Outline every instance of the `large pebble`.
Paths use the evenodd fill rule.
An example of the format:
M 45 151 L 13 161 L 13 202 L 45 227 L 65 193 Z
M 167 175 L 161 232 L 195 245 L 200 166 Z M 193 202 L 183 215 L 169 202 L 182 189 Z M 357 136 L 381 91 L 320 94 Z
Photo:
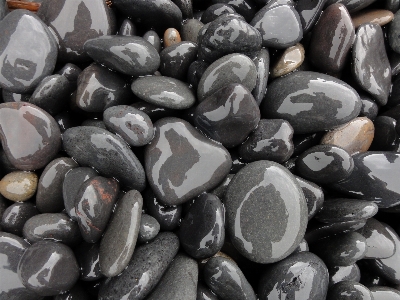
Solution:
M 332 286 L 329 291 L 328 295 L 327 300 L 374 300 L 373 296 L 370 290 L 365 286 L 357 282 L 351 281 L 342 281 Z
M 25 201 L 29 199 L 36 193 L 38 180 L 36 173 L 31 172 L 15 171 L 8 174 L 1 179 L 0 184 L 0 192 L 3 196 L 9 200 L 17 202 Z
M 238 172 L 229 185 L 225 197 L 224 203 L 226 207 L 227 229 L 235 247 L 241 254 L 250 260 L 259 263 L 269 263 L 278 261 L 286 257 L 294 251 L 303 238 L 307 224 L 307 205 L 300 186 L 292 174 L 279 164 L 269 161 L 258 161 L 249 164 Z
M 231 158 L 227 150 L 222 146 L 204 136 L 200 133 L 186 121 L 176 118 L 165 118 L 155 122 L 155 136 L 151 144 L 146 147 L 145 154 L 145 163 L 146 173 L 149 183 L 155 194 L 162 203 L 169 205 L 175 205 L 183 203 L 195 197 L 203 192 L 214 188 L 222 181 L 229 172 L 232 164 Z
M 356 91 L 346 83 L 331 76 L 320 73 L 305 71 L 298 71 L 273 81 L 268 87 L 266 95 L 261 104 L 261 109 L 262 115 L 268 118 L 278 118 L 288 120 L 293 128 L 295 133 L 313 133 L 318 131 L 329 130 L 346 123 L 358 116 L 362 105 L 359 97 Z
M 122 185 L 130 189 L 135 189 L 142 191 L 145 186 L 145 173 L 142 165 L 135 155 L 123 139 L 111 133 L 106 130 L 94 127 L 74 127 L 65 131 L 63 135 L 63 143 L 65 151 L 78 162 L 81 166 L 91 166 L 105 176 L 114 177 L 119 180 Z
M 18 202 L 8 206 L 2 213 L 0 210 L 1 221 L 1 225 L 2 231 L 11 233 L 22 237 L 22 231 L 25 223 L 29 219 L 39 213 L 35 206 L 29 202 Z

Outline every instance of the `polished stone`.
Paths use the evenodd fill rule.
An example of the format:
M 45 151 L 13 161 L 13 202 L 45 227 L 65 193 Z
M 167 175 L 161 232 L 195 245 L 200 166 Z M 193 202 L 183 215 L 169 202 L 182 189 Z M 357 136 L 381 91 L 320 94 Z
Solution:
M 293 71 L 299 67 L 303 62 L 305 58 L 305 52 L 304 48 L 300 43 L 295 45 L 287 48 L 282 54 L 271 70 L 271 78 L 275 78 L 278 77 L 283 76 Z
M 304 194 L 305 199 L 306 199 L 308 211 L 308 220 L 312 219 L 319 211 L 323 205 L 324 201 L 324 193 L 321 187 L 320 187 L 316 184 L 312 182 L 297 176 L 295 176 L 295 177 L 301 188 Z
M 357 282 L 351 281 L 342 281 L 332 286 L 329 291 L 328 295 L 326 299 L 329 300 L 373 300 L 375 299 L 372 294 L 370 290 L 365 286 Z
M 318 20 L 324 7 L 325 3 L 328 0 L 298 0 L 296 3 L 296 10 L 298 11 L 303 29 L 303 31 L 304 35 L 312 30 L 314 25 Z
M 378 9 L 374 9 L 372 10 L 362 11 L 352 16 L 352 20 L 355 27 L 357 28 L 361 25 L 367 23 L 371 23 L 383 26 L 389 23 L 393 20 L 394 16 L 394 15 L 391 11 L 387 10 Z
M 27 220 L 36 215 L 40 213 L 33 204 L 29 202 L 18 202 L 8 206 L 2 213 L 0 210 L 1 223 L 0 223 L 2 231 L 14 234 L 20 236 L 22 236 L 23 227 Z
M 164 33 L 163 39 L 164 43 L 164 47 L 166 48 L 179 43 L 182 41 L 181 38 L 180 34 L 178 30 L 174 28 L 168 28 Z
M 196 43 L 190 42 L 181 42 L 165 48 L 161 51 L 160 56 L 161 61 L 159 71 L 164 76 L 170 77 L 185 81 L 190 64 L 196 60 L 198 47 Z
M 3 196 L 9 200 L 16 202 L 26 201 L 32 197 L 37 191 L 38 179 L 37 175 L 32 172 L 17 171 L 9 173 L 0 180 L 0 192 Z
M 160 230 L 160 225 L 158 221 L 153 217 L 147 214 L 142 214 L 140 222 L 140 224 L 138 236 L 138 243 L 145 243 L 155 238 L 159 232 Z
M 252 91 L 253 97 L 259 106 L 266 93 L 269 74 L 270 64 L 270 57 L 269 52 L 266 48 L 262 48 L 253 60 L 256 67 L 257 76 L 256 81 L 256 85 Z

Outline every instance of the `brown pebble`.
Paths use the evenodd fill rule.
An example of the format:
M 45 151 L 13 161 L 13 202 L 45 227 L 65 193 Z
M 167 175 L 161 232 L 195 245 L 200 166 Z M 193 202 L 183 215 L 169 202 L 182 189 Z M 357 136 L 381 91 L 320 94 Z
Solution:
M 35 193 L 37 188 L 38 182 L 38 177 L 35 173 L 31 172 L 20 171 L 16 171 L 10 173 L 3 177 L 0 183 L 0 193 L 6 198 L 12 201 L 18 202 L 27 200 L 31 198 Z
M 165 31 L 164 36 L 164 47 L 168 47 L 181 42 L 181 38 L 179 32 L 174 28 L 169 28 Z
M 274 78 L 282 76 L 287 74 L 293 71 L 297 68 L 303 63 L 305 56 L 305 52 L 304 48 L 301 44 L 297 44 L 293 46 L 288 48 L 287 48 L 279 59 L 276 63 L 271 72 L 271 77 Z
M 374 124 L 369 118 L 365 117 L 358 117 L 347 123 L 327 133 L 322 137 L 321 144 L 328 144 L 337 146 L 342 148 L 347 151 L 351 155 L 355 154 L 368 151 L 374 137 Z
M 378 9 L 374 10 L 365 10 L 360 12 L 353 15 L 352 18 L 353 23 L 356 28 L 365 23 L 370 23 L 377 24 L 381 26 L 385 25 L 392 21 L 393 17 L 394 19 L 394 15 L 391 11 L 387 10 Z

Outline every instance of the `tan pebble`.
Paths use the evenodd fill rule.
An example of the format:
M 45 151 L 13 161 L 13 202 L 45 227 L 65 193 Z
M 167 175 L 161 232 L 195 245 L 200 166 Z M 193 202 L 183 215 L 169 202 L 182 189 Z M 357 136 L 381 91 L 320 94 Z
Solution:
M 174 28 L 169 28 L 165 31 L 164 36 L 164 47 L 168 47 L 170 46 L 181 42 L 181 38 L 179 32 Z
M 328 144 L 338 146 L 344 149 L 351 155 L 358 153 L 365 152 L 369 149 L 374 137 L 374 124 L 369 118 L 365 117 L 358 117 L 347 123 L 327 133 L 322 137 L 321 144 Z
M 392 21 L 394 17 L 394 15 L 391 11 L 387 10 L 375 9 L 377 10 L 368 10 L 362 11 L 352 16 L 352 20 L 355 27 L 356 28 L 365 23 L 370 23 L 377 24 L 381 26 L 385 25 Z
M 271 77 L 274 78 L 282 76 L 287 74 L 293 71 L 300 66 L 303 62 L 305 57 L 305 53 L 304 48 L 301 44 L 297 44 L 293 46 L 286 49 L 273 68 L 271 72 Z
M 37 187 L 38 182 L 38 178 L 36 174 L 32 172 L 19 171 L 15 171 L 10 173 L 3 177 L 0 183 L 0 193 L 6 198 L 15 202 L 24 201 L 29 199 L 35 194 Z

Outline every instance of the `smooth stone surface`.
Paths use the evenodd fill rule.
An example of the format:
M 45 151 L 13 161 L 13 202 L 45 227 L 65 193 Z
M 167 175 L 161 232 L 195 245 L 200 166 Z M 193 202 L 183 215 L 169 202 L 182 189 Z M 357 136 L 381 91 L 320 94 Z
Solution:
M 99 176 L 90 179 L 83 183 L 76 196 L 75 204 L 76 216 L 83 239 L 87 242 L 94 243 L 100 239 L 106 227 L 112 212 L 113 206 L 117 198 L 119 190 L 119 183 L 114 179 L 110 179 Z
M 145 175 L 143 167 L 135 155 L 123 139 L 111 133 L 106 130 L 94 127 L 75 127 L 67 130 L 63 135 L 63 143 L 65 151 L 72 157 L 82 166 L 91 166 L 101 174 L 108 177 L 114 177 L 119 180 L 122 185 L 130 189 L 136 189 L 141 192 L 145 186 Z
M 45 77 L 49 75 L 53 72 L 57 58 L 57 44 L 52 34 L 45 24 L 39 19 L 37 15 L 26 10 L 17 9 L 7 14 L 1 22 L 3 33 L 0 40 L 0 60 L 3 62 L 0 68 L 0 87 L 16 93 L 26 93 L 33 90 L 40 82 Z
M 104 111 L 103 116 L 103 120 L 106 126 L 110 131 L 115 133 L 122 137 L 129 145 L 138 147 L 139 146 L 143 146 L 149 143 L 153 137 L 154 131 L 152 122 L 149 116 L 143 112 L 137 109 L 130 106 L 116 106 L 108 108 Z
M 198 282 L 197 291 L 197 296 L 196 300 L 218 300 L 218 297 L 207 287 L 200 281 Z
M 84 44 L 87 40 L 99 37 L 99 36 L 116 34 L 116 21 L 114 13 L 103 0 L 78 0 L 74 1 L 62 0 L 57 2 L 55 6 L 53 0 L 43 0 L 37 15 L 52 29 L 57 38 L 59 46 L 59 55 L 58 60 L 64 62 L 80 63 L 81 62 L 90 61 L 90 58 L 84 49 Z
M 360 113 L 360 117 L 364 116 L 368 118 L 373 121 L 376 117 L 377 117 L 379 108 L 375 101 L 372 100 L 371 97 L 367 96 L 361 94 L 360 96 L 362 103 L 362 107 Z
M 364 24 L 358 28 L 352 52 L 353 54 L 353 60 L 352 69 L 356 82 L 366 91 L 371 94 L 378 104 L 383 105 L 387 103 L 391 85 L 391 69 L 384 45 L 384 37 L 383 32 L 380 26 L 375 24 Z
M 5 232 L 11 233 L 22 237 L 22 232 L 25 222 L 32 217 L 40 213 L 32 203 L 28 202 L 18 202 L 8 206 L 2 213 L 0 210 L 1 221 L 0 226 L 1 224 L 1 230 Z
M 310 148 L 301 154 L 296 161 L 296 169 L 300 176 L 313 182 L 323 184 L 336 183 L 349 177 L 354 169 L 354 162 L 349 153 L 342 149 L 342 148 L 330 145 L 318 145 Z
M 332 286 L 329 291 L 327 298 L 327 300 L 345 300 L 349 299 L 354 300 L 374 300 L 373 296 L 370 290 L 365 286 L 357 282 L 351 281 L 342 281 Z
M 220 299 L 225 300 L 231 299 L 232 300 L 255 300 L 257 299 L 253 289 L 236 263 L 229 259 L 222 257 L 213 257 L 209 259 L 204 267 L 203 273 L 205 282 L 210 288 Z
M 201 17 L 201 22 L 205 24 L 213 21 L 223 14 L 231 14 L 236 12 L 234 8 L 231 5 L 222 3 L 217 3 L 209 6 L 207 8 L 204 12 Z
M 370 290 L 372 294 L 374 300 L 400 300 L 400 291 L 396 290 L 396 289 L 384 286 L 378 286 L 374 287 L 371 287 Z
M 393 20 L 394 16 L 394 15 L 391 11 L 387 10 L 377 9 L 372 9 L 374 10 L 369 10 L 358 12 L 359 13 L 353 15 L 352 18 L 353 23 L 356 28 L 363 24 L 367 23 L 371 23 L 376 24 L 380 26 L 383 26 L 389 23 Z
M 25 224 L 23 228 L 23 236 L 31 243 L 35 243 L 44 240 L 51 240 L 72 246 L 78 244 L 82 239 L 80 233 L 78 224 L 72 220 L 66 215 L 62 213 L 41 213 L 43 214 L 36 215 L 29 219 Z
M 12 103 L 4 103 L 0 104 L 0 136 L 3 149 L 8 159 L 14 167 L 27 171 L 43 168 L 52 160 L 59 150 L 61 145 L 61 136 L 59 127 L 54 118 L 46 112 L 35 105 L 24 102 L 16 102 Z
M 260 120 L 260 110 L 250 91 L 240 84 L 229 84 L 204 99 L 196 108 L 194 114 L 194 120 L 195 126 L 212 139 L 220 143 L 227 148 L 232 148 L 241 144 L 246 138 L 257 126 Z M 233 133 L 232 128 L 236 128 Z
M 143 39 L 150 43 L 157 51 L 158 52 L 162 51 L 161 50 L 161 40 L 158 34 L 153 30 L 149 30 L 143 35 Z
M 223 205 L 218 197 L 212 194 L 201 194 L 191 206 L 188 212 L 183 219 L 181 223 L 179 235 L 180 241 L 183 248 L 189 255 L 197 259 L 209 258 L 221 250 L 225 239 L 225 218 L 224 213 L 225 211 Z
M 62 191 L 62 195 L 65 209 L 67 214 L 74 220 L 76 220 L 75 203 L 76 196 L 81 186 L 85 181 L 98 175 L 96 171 L 91 168 L 87 167 L 79 167 L 70 170 L 65 176 L 63 182 Z
M 360 280 L 361 275 L 360 270 L 357 264 L 351 264 L 353 265 L 345 266 L 336 266 L 329 269 L 329 285 L 332 286 L 337 283 L 339 282 L 346 281 L 352 281 L 359 282 Z
M 389 28 L 388 37 L 389 44 L 391 49 L 395 52 L 400 54 L 400 40 L 399 36 L 400 30 L 400 12 L 398 11 L 394 14 L 394 18 L 390 24 Z
M 307 205 L 301 188 L 294 176 L 286 169 L 279 164 L 269 161 L 258 161 L 249 164 L 239 171 L 228 186 L 224 202 L 226 208 L 227 230 L 234 246 L 241 254 L 250 260 L 259 263 L 272 263 L 280 260 L 292 253 L 304 237 L 308 219 L 307 214 Z
M 128 264 L 131 258 L 135 248 L 140 226 L 143 201 L 141 194 L 135 190 L 130 190 L 117 202 L 117 206 L 108 225 L 104 235 L 101 240 L 99 260 L 101 272 L 107 277 L 113 277 L 119 275 L 125 268 Z
M 303 37 L 303 31 L 301 21 L 298 13 L 292 5 L 282 4 L 284 5 L 272 6 L 266 5 L 258 11 L 249 24 L 259 31 L 262 37 L 262 46 L 280 49 L 285 49 L 298 43 Z
M 301 22 L 303 30 L 304 35 L 310 31 L 313 27 L 316 22 L 317 22 L 324 7 L 326 0 L 300 0 L 296 2 L 296 6 L 295 7 L 299 15 Z
M 164 41 L 164 47 L 166 48 L 179 43 L 182 41 L 178 30 L 174 28 L 168 28 L 164 33 L 163 39 Z
M 386 0 L 385 3 L 385 9 L 389 10 L 394 13 L 396 13 L 400 6 L 400 1 L 398 0 Z
M 256 84 L 252 92 L 254 98 L 259 106 L 265 95 L 267 87 L 268 77 L 269 77 L 270 59 L 269 51 L 263 47 L 253 60 L 256 67 L 257 76 L 256 80 Z
M 30 245 L 24 240 L 16 235 L 4 232 L 0 232 L 0 253 L 2 257 L 0 265 L 0 299 L 21 300 L 32 300 L 41 299 L 42 297 L 36 294 L 36 293 L 25 287 L 18 276 L 17 270 L 19 261 L 26 250 Z
M 395 119 L 387 116 L 379 116 L 374 120 L 375 132 L 375 136 L 370 148 L 371 150 L 386 151 L 396 151 L 398 142 L 398 135 L 396 130 L 397 122 Z
M 135 25 L 132 21 L 128 19 L 124 19 L 124 20 L 122 23 L 118 32 L 118 35 L 125 36 L 136 36 L 137 34 L 137 29 Z
M 195 260 L 183 254 L 178 254 L 171 263 L 155 289 L 151 293 L 145 300 L 157 300 L 161 299 L 170 300 L 197 300 L 198 269 L 198 265 Z
M 360 10 L 367 7 L 376 1 L 378 0 L 327 0 L 325 7 L 326 7 L 334 3 L 341 3 L 346 6 L 346 7 L 350 13 L 352 13 Z
M 338 126 L 346 123 L 358 116 L 361 108 L 361 101 L 356 91 L 351 87 L 342 81 L 331 76 L 320 73 L 305 71 L 298 71 L 277 79 L 271 83 L 268 87 L 266 95 L 260 106 L 261 110 L 262 116 L 272 119 L 277 118 L 281 118 L 290 122 L 296 134 L 301 133 L 314 133 L 319 131 L 330 130 Z
M 181 37 L 182 41 L 186 41 L 196 43 L 197 45 L 198 41 L 198 35 L 204 24 L 198 20 L 194 19 L 187 19 L 189 20 L 185 20 L 182 26 L 181 33 Z
M 71 63 L 67 63 L 59 70 L 55 73 L 61 75 L 67 78 L 67 80 L 73 83 L 76 83 L 77 80 L 79 75 L 82 71 L 82 69 L 77 66 L 76 65 Z
M 160 58 L 156 49 L 148 42 L 141 37 L 133 36 L 105 36 L 90 40 L 85 43 L 84 48 L 88 55 L 97 62 L 111 69 L 130 76 L 141 76 L 153 74 L 158 68 L 160 64 Z
M 353 155 L 352 157 L 354 161 L 354 169 L 351 175 L 345 180 L 332 186 L 332 188 L 349 195 L 354 198 L 367 200 L 375 202 L 380 208 L 388 208 L 400 204 L 400 185 L 398 181 L 400 177 L 397 173 L 400 172 L 400 155 L 395 153 L 387 152 L 377 152 L 369 151 L 367 152 Z
M 192 0 L 173 0 L 174 3 L 178 6 L 182 13 L 182 18 L 185 19 L 189 19 L 193 18 L 193 5 Z
M 195 60 L 189 67 L 187 75 L 187 81 L 194 89 L 198 89 L 197 88 L 202 76 L 206 70 L 208 68 L 209 64 L 199 60 Z
M 75 252 L 80 268 L 80 280 L 85 281 L 95 281 L 103 277 L 103 275 L 100 270 L 99 256 L 100 248 L 100 243 L 91 243 L 83 242 L 76 248 Z
M 369 118 L 365 117 L 358 117 L 343 125 L 326 133 L 322 138 L 320 144 L 333 145 L 341 148 L 347 151 L 351 155 L 368 151 L 374 138 L 375 129 L 374 124 Z
M 109 279 L 101 286 L 98 299 L 100 300 L 117 298 L 136 299 L 140 300 L 145 298 L 153 289 L 157 284 L 177 253 L 179 246 L 179 240 L 177 236 L 171 232 L 162 232 L 155 239 L 147 244 L 140 246 L 136 248 L 130 262 L 125 270 L 120 276 Z
M 320 210 L 323 205 L 324 201 L 324 193 L 321 187 L 312 182 L 297 176 L 295 176 L 295 177 L 301 188 L 303 192 L 304 196 L 306 200 L 308 211 L 308 220 L 312 219 L 315 215 Z
M 178 110 L 186 109 L 194 105 L 196 99 L 194 91 L 184 82 L 174 78 L 163 76 L 148 76 L 139 78 L 133 81 L 131 88 L 134 94 L 140 99 L 155 105 L 172 109 L 180 109 Z
M 271 71 L 271 78 L 275 78 L 278 77 L 283 76 L 293 71 L 299 67 L 303 62 L 305 58 L 305 51 L 303 45 L 299 44 L 289 47 L 283 52 L 281 56 L 275 64 Z
M 277 297 L 284 299 L 308 299 L 310 300 L 325 299 L 327 293 L 329 280 L 328 270 L 324 262 L 314 254 L 309 252 L 301 252 L 293 255 L 271 266 L 263 275 L 260 280 L 258 291 L 260 300 L 273 299 L 278 299 Z
M 64 201 L 62 192 L 64 179 L 66 174 L 71 170 L 79 166 L 74 160 L 68 157 L 60 157 L 62 158 L 57 158 L 49 163 L 44 170 L 41 175 L 39 179 L 37 192 L 36 197 L 36 205 L 38 210 L 42 213 L 53 213 L 62 211 L 64 208 Z
M 0 192 L 3 196 L 9 200 L 16 202 L 26 201 L 32 197 L 36 193 L 38 181 L 37 175 L 33 172 L 15 171 L 8 174 L 1 179 L 0 184 Z
M 220 3 L 229 5 L 233 7 L 236 12 L 242 16 L 246 21 L 246 22 L 250 23 L 257 11 L 257 7 L 254 1 L 252 0 L 211 0 L 212 4 L 215 4 Z
M 317 24 L 313 28 L 312 36 L 309 49 L 309 57 L 314 66 L 323 72 L 335 74 L 341 71 L 344 67 L 355 37 L 355 30 L 349 13 L 344 5 L 339 3 L 336 3 L 329 6 L 324 10 L 319 19 Z
M 158 221 L 153 217 L 147 214 L 142 214 L 140 222 L 139 231 L 137 239 L 138 243 L 145 243 L 155 238 L 159 232 L 160 230 L 160 225 Z
M 288 160 L 292 156 L 294 148 L 292 140 L 293 134 L 293 129 L 289 122 L 281 119 L 261 119 L 258 124 L 256 129 L 250 134 L 245 142 L 239 146 L 239 154 L 245 161 L 250 162 L 260 160 L 268 160 L 282 163 Z
M 200 102 L 219 89 L 231 83 L 238 83 L 244 85 L 250 92 L 256 86 L 257 72 L 254 62 L 250 58 L 242 54 L 229 54 L 215 61 L 206 69 L 198 85 L 197 96 Z
M 151 144 L 146 147 L 145 154 L 145 166 L 147 178 L 150 186 L 159 200 L 166 205 L 175 205 L 183 203 L 195 197 L 205 191 L 210 190 L 217 186 L 225 177 L 228 174 L 232 164 L 231 158 L 228 152 L 224 147 L 205 137 L 187 122 L 177 118 L 165 118 L 155 122 L 155 136 Z
M 42 296 L 52 296 L 68 290 L 74 286 L 79 276 L 79 267 L 73 252 L 69 247 L 57 242 L 47 241 L 40 241 L 29 247 L 22 256 L 18 266 L 18 274 L 23 284 L 31 290 Z

